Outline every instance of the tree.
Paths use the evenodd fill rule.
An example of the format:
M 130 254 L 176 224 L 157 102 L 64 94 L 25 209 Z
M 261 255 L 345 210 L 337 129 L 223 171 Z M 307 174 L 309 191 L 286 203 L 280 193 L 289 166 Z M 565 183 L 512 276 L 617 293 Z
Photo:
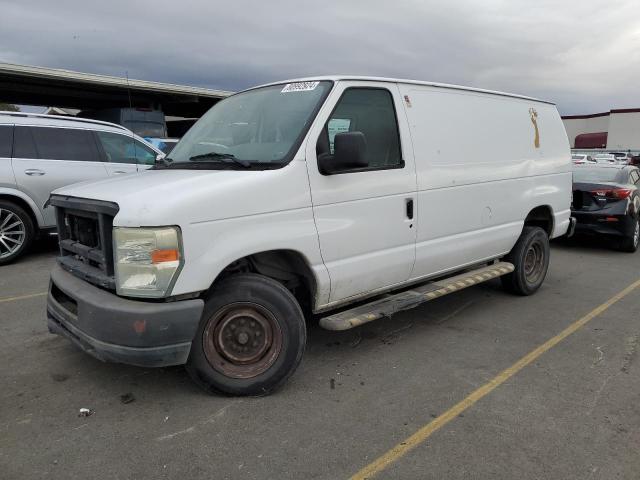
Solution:
M 8 103 L 6 103 L 0 102 L 0 111 L 4 111 L 19 112 L 20 110 L 18 106 Z

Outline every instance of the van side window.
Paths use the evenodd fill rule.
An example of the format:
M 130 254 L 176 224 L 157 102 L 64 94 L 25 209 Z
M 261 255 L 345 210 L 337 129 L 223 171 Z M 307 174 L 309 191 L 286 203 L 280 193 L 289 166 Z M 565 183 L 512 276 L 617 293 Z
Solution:
M 40 127 L 21 127 L 16 127 L 15 138 L 14 158 L 33 158 L 53 160 L 88 161 L 100 161 L 97 148 L 92 131 L 79 129 Z
M 392 95 L 388 90 L 380 88 L 348 88 L 342 95 L 329 119 L 317 144 L 317 153 L 334 155 L 334 141 L 337 134 L 348 132 L 361 132 L 364 136 L 366 144 L 365 158 L 369 166 L 356 171 L 403 167 L 401 152 L 398 125 Z
M 13 126 L 5 125 L 7 126 L 0 126 L 0 158 L 10 158 L 12 154 L 13 132 Z
M 96 133 L 105 154 L 107 162 L 118 163 L 127 163 L 134 164 L 138 163 L 145 164 L 154 164 L 156 155 L 154 151 L 129 135 L 123 135 L 109 132 L 97 131 Z

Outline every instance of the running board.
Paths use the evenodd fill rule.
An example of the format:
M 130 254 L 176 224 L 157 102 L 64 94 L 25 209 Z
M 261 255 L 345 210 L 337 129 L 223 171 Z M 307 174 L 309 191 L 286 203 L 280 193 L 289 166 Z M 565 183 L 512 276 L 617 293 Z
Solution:
M 514 271 L 514 265 L 507 262 L 499 262 L 494 264 L 473 270 L 454 276 L 427 283 L 410 290 L 395 294 L 388 295 L 378 300 L 341 312 L 320 319 L 320 326 L 328 330 L 340 331 L 350 329 L 383 317 L 389 317 L 395 313 L 413 308 L 434 299 L 512 272 Z

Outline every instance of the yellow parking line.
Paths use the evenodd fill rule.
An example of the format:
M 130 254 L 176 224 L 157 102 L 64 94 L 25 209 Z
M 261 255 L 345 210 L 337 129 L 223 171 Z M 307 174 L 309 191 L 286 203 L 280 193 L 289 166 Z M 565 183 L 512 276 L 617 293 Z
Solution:
M 38 297 L 42 296 L 47 295 L 47 292 L 40 292 L 42 293 L 37 293 L 20 296 L 9 297 L 5 298 L 0 298 L 0 303 L 4 303 L 8 302 L 21 300 Z
M 469 395 L 457 404 L 421 428 L 412 435 L 388 451 L 352 476 L 350 480 L 359 480 L 370 479 L 426 440 L 435 432 L 480 400 L 532 362 L 593 319 L 640 286 L 640 280 L 638 280 L 569 326 L 557 335 L 536 348 Z

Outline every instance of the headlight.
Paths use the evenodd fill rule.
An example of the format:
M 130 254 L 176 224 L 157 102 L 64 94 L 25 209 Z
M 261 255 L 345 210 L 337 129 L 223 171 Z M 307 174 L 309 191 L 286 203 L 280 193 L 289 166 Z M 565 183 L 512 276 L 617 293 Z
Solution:
M 169 292 L 183 262 L 179 230 L 175 227 L 149 228 L 123 228 L 115 227 L 113 233 L 116 286 L 117 294 L 125 296 L 150 297 L 157 298 L 166 296 Z

